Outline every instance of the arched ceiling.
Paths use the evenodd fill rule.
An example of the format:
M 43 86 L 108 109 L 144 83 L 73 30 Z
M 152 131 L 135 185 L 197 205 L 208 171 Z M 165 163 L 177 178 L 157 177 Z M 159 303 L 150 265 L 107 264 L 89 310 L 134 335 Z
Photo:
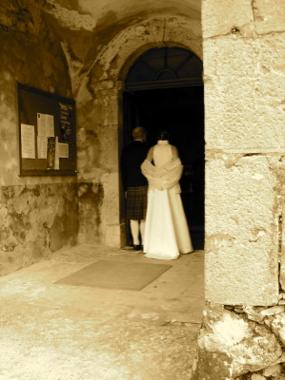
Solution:
M 141 14 L 151 14 L 159 12 L 165 12 L 185 15 L 194 19 L 200 19 L 201 7 L 201 0 L 146 0 L 142 1 L 134 0 L 46 0 L 46 9 L 63 24 L 72 29 L 79 27 L 89 29 L 94 28 L 104 20 L 108 19 L 119 22 L 124 19 L 134 17 Z M 83 22 L 78 22 L 80 18 Z
M 67 44 L 73 56 L 82 62 L 86 62 L 97 54 L 101 47 L 105 45 L 118 33 L 127 26 L 156 15 L 179 15 L 184 16 L 192 20 L 196 23 L 200 24 L 201 14 L 201 0 L 146 0 L 142 1 L 134 0 L 41 0 L 44 13 L 47 21 L 59 38 Z
M 93 61 L 102 48 L 106 45 L 117 35 L 126 28 L 154 17 L 182 16 L 187 19 L 195 31 L 196 37 L 201 38 L 201 0 L 75 0 L 0 0 L 0 26 L 7 27 L 13 31 L 30 32 L 36 35 L 47 29 L 59 41 L 74 61 L 77 61 L 84 66 Z

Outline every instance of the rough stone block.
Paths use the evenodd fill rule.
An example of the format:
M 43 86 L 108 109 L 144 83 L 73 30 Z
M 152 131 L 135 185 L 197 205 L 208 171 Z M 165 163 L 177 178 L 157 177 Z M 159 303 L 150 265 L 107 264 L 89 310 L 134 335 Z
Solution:
M 228 162 L 223 159 L 211 160 L 207 163 L 206 170 L 206 260 L 205 266 L 206 286 L 206 300 L 223 304 L 270 305 L 278 302 L 278 259 L 276 217 L 273 210 L 275 203 L 274 187 L 276 183 L 276 179 L 270 168 L 266 157 L 258 156 L 249 156 L 231 161 L 231 167 Z
M 244 317 L 228 311 L 219 309 L 210 304 L 204 312 L 203 325 L 198 338 L 199 350 L 198 375 L 197 379 L 216 380 L 237 378 L 239 376 L 253 372 L 259 371 L 276 363 L 282 353 L 282 349 L 275 335 L 269 331 L 266 327 L 255 323 L 247 321 Z
M 277 377 L 281 374 L 281 366 L 280 364 L 276 364 L 276 365 L 271 366 L 267 368 L 263 371 L 263 375 L 267 377 L 265 378 L 271 377 L 271 376 L 276 378 Z
M 253 8 L 255 21 L 255 28 L 257 33 L 261 34 L 273 32 L 278 32 L 285 31 L 285 2 L 278 0 L 255 0 L 253 4 Z
M 102 206 L 102 223 L 105 225 L 110 225 L 119 224 L 120 220 L 120 215 L 119 204 L 120 206 L 119 197 L 119 177 L 117 172 L 113 173 L 105 174 L 102 178 L 102 183 L 104 190 L 104 198 Z
M 281 35 L 269 35 L 256 39 L 250 39 L 234 37 L 224 37 L 204 41 L 204 48 L 205 103 L 206 141 L 208 148 L 257 151 L 262 150 L 285 150 L 284 115 L 284 100 L 285 96 L 284 77 L 284 60 L 282 56 L 285 49 L 285 37 Z
M 204 0 L 202 3 L 202 22 L 203 34 L 204 38 L 216 36 L 223 35 L 230 33 L 233 28 L 240 28 L 247 24 L 252 23 L 253 19 L 253 15 L 250 0 L 218 0 L 220 1 L 212 0 Z
M 283 345 L 284 347 L 285 343 L 285 313 L 283 312 L 284 313 L 280 313 L 273 316 L 270 321 L 270 326 L 272 330 L 278 338 Z

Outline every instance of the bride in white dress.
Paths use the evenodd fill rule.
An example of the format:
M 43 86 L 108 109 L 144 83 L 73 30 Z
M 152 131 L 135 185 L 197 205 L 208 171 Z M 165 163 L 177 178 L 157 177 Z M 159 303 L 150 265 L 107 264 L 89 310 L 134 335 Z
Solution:
M 182 174 L 183 167 L 177 153 L 177 149 L 167 141 L 167 132 L 162 132 L 156 145 L 151 148 L 146 159 L 141 166 L 142 172 L 148 180 L 149 185 L 148 194 L 148 202 L 144 235 L 144 251 L 146 257 L 160 259 L 177 259 L 180 253 L 184 254 L 192 252 L 193 248 L 181 199 L 179 180 Z

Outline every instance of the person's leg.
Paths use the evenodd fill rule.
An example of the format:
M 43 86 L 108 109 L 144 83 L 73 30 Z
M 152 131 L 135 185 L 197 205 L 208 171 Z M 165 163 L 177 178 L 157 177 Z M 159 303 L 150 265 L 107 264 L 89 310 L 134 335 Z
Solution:
M 145 225 L 145 221 L 146 220 L 142 219 L 140 221 L 140 227 L 141 243 L 143 247 L 144 244 L 144 237 Z
M 133 242 L 134 246 L 138 246 L 139 244 L 139 221 L 137 220 L 130 220 L 130 228 Z

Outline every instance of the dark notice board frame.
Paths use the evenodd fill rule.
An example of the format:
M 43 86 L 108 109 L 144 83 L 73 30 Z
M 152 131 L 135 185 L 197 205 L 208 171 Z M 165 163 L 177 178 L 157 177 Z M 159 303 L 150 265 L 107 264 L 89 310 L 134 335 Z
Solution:
M 19 150 L 20 176 L 77 176 L 76 163 L 76 145 L 75 102 L 73 99 L 65 97 L 52 93 L 47 92 L 33 87 L 17 83 L 18 107 L 18 128 Z M 58 142 L 68 144 L 69 155 L 68 158 L 59 158 L 59 169 L 51 168 L 48 167 L 48 160 L 43 158 L 38 158 L 37 143 L 38 128 L 37 125 L 37 113 L 52 115 L 54 116 L 54 133 L 58 138 Z M 26 124 L 33 125 L 35 130 L 35 146 L 36 158 L 22 158 L 22 148 L 21 123 Z

